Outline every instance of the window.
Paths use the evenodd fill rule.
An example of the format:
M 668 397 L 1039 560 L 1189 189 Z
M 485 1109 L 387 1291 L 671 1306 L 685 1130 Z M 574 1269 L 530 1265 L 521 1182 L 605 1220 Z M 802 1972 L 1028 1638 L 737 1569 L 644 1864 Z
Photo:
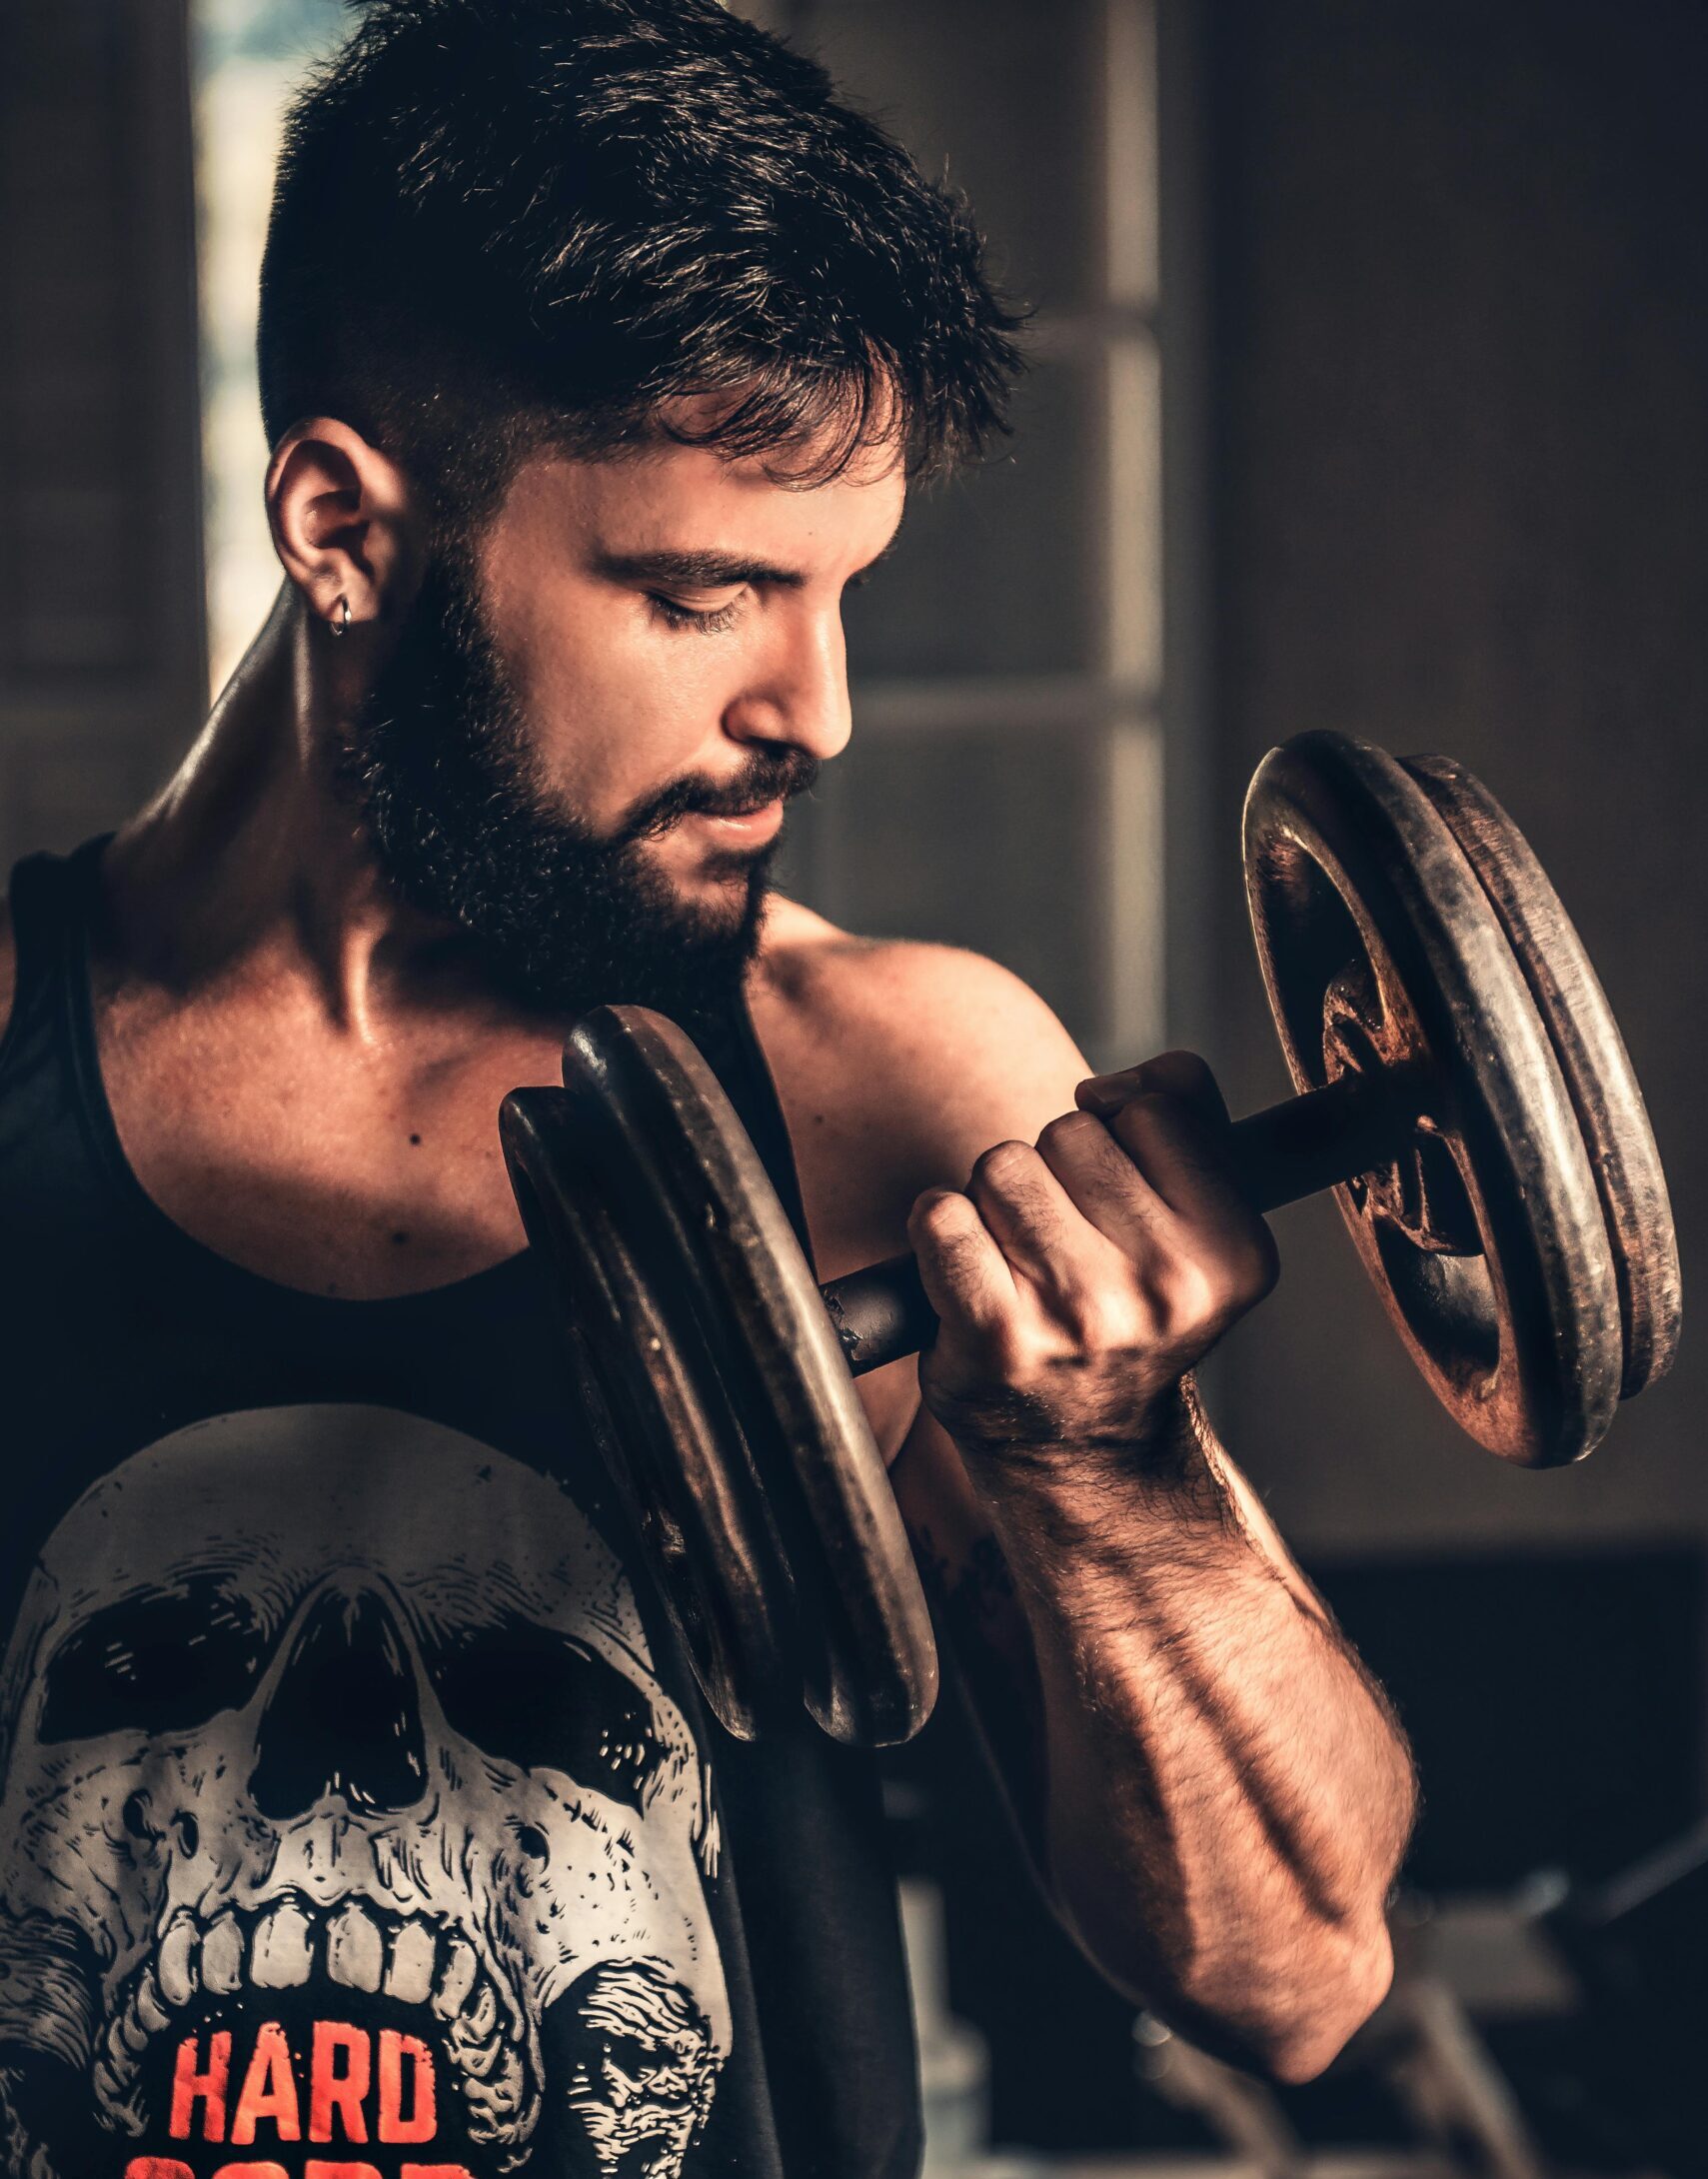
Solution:
M 264 513 L 263 482 L 269 453 L 260 419 L 255 344 L 259 277 L 284 108 L 311 61 L 338 45 L 352 21 L 341 0 L 194 0 L 192 16 L 202 354 L 203 446 L 210 680 L 215 693 L 228 679 L 271 606 L 281 580 Z

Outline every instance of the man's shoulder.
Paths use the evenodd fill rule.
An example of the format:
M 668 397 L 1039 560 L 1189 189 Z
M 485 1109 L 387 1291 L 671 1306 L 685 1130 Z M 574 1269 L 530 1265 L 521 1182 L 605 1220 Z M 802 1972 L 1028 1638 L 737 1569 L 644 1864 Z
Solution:
M 855 937 L 794 903 L 779 901 L 774 908 L 753 983 L 754 1015 L 800 1153 L 855 1173 L 890 1227 L 920 1189 L 933 1184 L 962 1185 L 978 1152 L 1005 1138 L 1033 1139 L 1046 1121 L 1071 1106 L 1073 1086 L 1088 1071 L 1072 1040 L 1043 999 L 1011 972 L 986 957 L 946 945 Z
M 777 901 L 757 968 L 757 1006 L 790 1018 L 794 1028 L 822 1047 L 851 1047 L 876 1065 L 960 1073 L 988 1052 L 1055 1058 L 1076 1067 L 1079 1055 L 1046 1002 L 1017 976 L 987 956 L 941 943 L 861 937 L 843 930 L 797 902 Z

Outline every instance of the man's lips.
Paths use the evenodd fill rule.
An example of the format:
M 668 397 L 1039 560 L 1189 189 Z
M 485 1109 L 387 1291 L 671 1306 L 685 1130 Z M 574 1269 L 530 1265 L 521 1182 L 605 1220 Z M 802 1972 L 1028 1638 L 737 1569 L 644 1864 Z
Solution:
M 692 820 L 709 831 L 715 837 L 750 845 L 763 843 L 775 837 L 784 820 L 785 804 L 781 797 L 748 811 L 728 816 L 701 812 L 691 813 Z

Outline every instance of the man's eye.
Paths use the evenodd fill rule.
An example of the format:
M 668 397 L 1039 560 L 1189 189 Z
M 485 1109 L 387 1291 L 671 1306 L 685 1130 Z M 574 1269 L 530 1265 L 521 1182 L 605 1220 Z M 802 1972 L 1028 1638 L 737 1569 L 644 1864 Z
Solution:
M 740 605 L 740 594 L 721 607 L 710 609 L 689 607 L 666 593 L 647 593 L 649 602 L 657 614 L 667 625 L 677 628 L 692 628 L 704 633 L 714 633 L 732 626 Z

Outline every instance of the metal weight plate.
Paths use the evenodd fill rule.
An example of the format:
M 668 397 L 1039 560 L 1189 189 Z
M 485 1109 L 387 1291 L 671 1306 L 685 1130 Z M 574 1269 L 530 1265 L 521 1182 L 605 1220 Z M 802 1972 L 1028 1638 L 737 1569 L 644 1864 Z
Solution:
M 1606 1432 L 1626 1373 L 1617 1270 L 1590 1155 L 1551 1040 L 1511 938 L 1447 820 L 1420 782 L 1386 754 L 1332 733 L 1303 734 L 1264 759 L 1246 797 L 1244 840 L 1248 904 L 1270 1003 L 1293 1083 L 1302 1093 L 1350 1071 L 1405 1069 L 1421 1115 L 1404 1156 L 1333 1191 L 1358 1251 L 1415 1363 L 1455 1421 L 1486 1448 L 1523 1465 L 1553 1465 L 1583 1456 Z
M 1678 1247 L 1665 1177 L 1641 1091 L 1619 1029 L 1577 933 L 1528 843 L 1487 788 L 1455 761 L 1436 755 L 1401 759 L 1403 767 L 1424 789 L 1453 832 L 1498 916 L 1541 1014 L 1578 1120 L 1601 1201 L 1618 1280 L 1624 1355 L 1620 1396 L 1630 1399 L 1668 1371 L 1676 1354 L 1683 1312 Z
M 628 1251 L 610 1278 L 617 1317 L 599 1364 L 603 1374 L 631 1380 L 618 1401 L 642 1409 L 653 1396 L 634 1381 L 664 1379 L 679 1388 L 686 1488 L 719 1504 L 756 1502 L 791 1590 L 797 1690 L 827 1733 L 852 1745 L 895 1744 L 920 1728 L 935 1699 L 938 1663 L 927 1610 L 890 1484 L 810 1266 L 743 1125 L 693 1042 L 667 1019 L 638 1007 L 599 1008 L 578 1023 L 564 1051 L 565 1090 L 582 1165 Z M 718 1582 L 716 1565 L 699 1573 L 702 1589 Z M 647 1328 L 644 1338 L 620 1335 L 623 1322 Z
M 548 1268 L 564 1305 L 564 1330 L 582 1421 L 591 1432 L 706 1695 L 724 1727 L 740 1739 L 757 1738 L 767 1711 L 800 1700 L 793 1590 L 740 1434 L 705 1410 L 694 1372 L 683 1365 L 683 1325 L 661 1325 L 652 1314 L 651 1283 L 634 1265 L 638 1237 L 628 1232 L 587 1162 L 588 1140 L 563 1090 L 529 1089 L 511 1093 L 500 1111 L 501 1140 L 530 1241 Z

